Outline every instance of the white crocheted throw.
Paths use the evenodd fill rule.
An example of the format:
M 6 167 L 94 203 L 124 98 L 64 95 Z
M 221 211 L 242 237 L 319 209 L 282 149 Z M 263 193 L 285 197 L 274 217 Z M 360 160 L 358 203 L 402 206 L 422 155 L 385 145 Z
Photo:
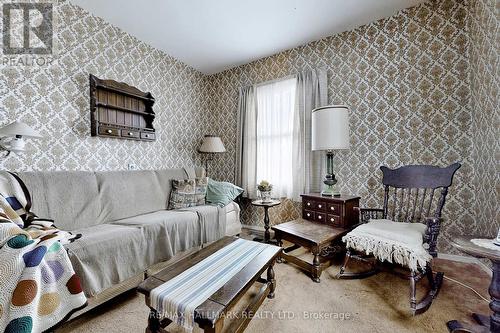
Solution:
M 396 222 L 385 219 L 373 219 L 366 223 L 356 228 L 341 239 L 346 243 L 347 247 L 359 251 L 371 254 L 381 261 L 386 261 L 403 265 L 414 271 L 425 267 L 432 257 L 423 246 L 423 238 L 426 229 L 426 225 L 421 223 L 412 223 Z

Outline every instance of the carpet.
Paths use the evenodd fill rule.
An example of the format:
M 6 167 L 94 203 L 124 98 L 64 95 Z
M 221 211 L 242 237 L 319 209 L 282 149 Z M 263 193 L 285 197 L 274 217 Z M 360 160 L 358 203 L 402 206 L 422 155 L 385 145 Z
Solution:
M 469 289 L 445 278 L 440 293 L 427 312 L 414 317 L 409 314 L 409 281 L 389 273 L 381 273 L 362 280 L 338 280 L 334 277 L 339 271 L 342 257 L 338 262 L 326 269 L 321 276 L 321 283 L 315 283 L 302 271 L 292 264 L 284 263 L 275 265 L 277 285 L 275 298 L 265 300 L 246 329 L 245 333 L 276 332 L 299 333 L 364 332 L 447 332 L 446 322 L 455 319 L 471 323 L 470 315 L 474 312 L 490 314 L 488 303 Z M 131 290 L 63 325 L 56 333 L 80 332 L 105 333 L 125 332 L 132 333 L 145 331 L 149 310 L 146 306 L 143 295 Z M 489 301 L 488 289 L 491 278 L 479 265 L 439 259 L 434 259 L 434 270 L 444 272 L 446 277 L 459 281 L 473 288 Z M 303 249 L 297 249 L 293 254 L 312 261 L 312 256 Z M 244 309 L 245 296 L 231 312 L 237 315 Z M 420 282 L 418 298 L 424 294 L 425 286 Z M 169 332 L 175 333 L 181 331 L 169 325 Z M 251 297 L 258 287 L 248 292 L 246 298 Z M 251 239 L 254 235 L 245 233 L 242 237 Z M 353 264 L 350 269 L 360 269 Z M 193 332 L 202 332 L 196 328 Z
M 389 273 L 383 273 L 361 280 L 338 280 L 334 278 L 339 270 L 339 264 L 332 266 L 323 272 L 320 283 L 314 283 L 307 275 L 291 264 L 284 263 L 275 265 L 277 285 L 275 298 L 265 300 L 245 331 L 249 333 L 256 332 L 282 332 L 293 333 L 316 332 L 320 333 L 335 332 L 447 332 L 446 322 L 453 319 L 469 322 L 471 312 L 489 313 L 488 303 L 468 289 L 452 281 L 445 279 L 440 293 L 429 310 L 423 314 L 413 317 L 409 313 L 409 282 Z M 56 333 L 77 332 L 144 332 L 147 323 L 148 309 L 144 304 L 144 295 L 130 291 L 65 324 Z M 444 272 L 445 276 L 458 280 L 471 286 L 487 299 L 490 276 L 477 265 L 437 259 L 434 267 Z M 422 288 L 419 295 L 423 294 Z M 236 311 L 241 307 L 237 306 Z

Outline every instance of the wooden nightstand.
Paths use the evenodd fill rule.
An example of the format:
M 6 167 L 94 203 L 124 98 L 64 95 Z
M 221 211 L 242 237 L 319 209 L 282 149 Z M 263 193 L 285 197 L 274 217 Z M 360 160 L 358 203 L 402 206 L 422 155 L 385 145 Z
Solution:
M 302 194 L 302 216 L 304 219 L 317 222 L 331 225 L 335 227 L 348 228 L 359 223 L 359 212 L 353 208 L 355 207 L 359 207 L 359 201 L 360 197 L 357 196 L 343 195 L 339 197 L 329 197 L 323 196 L 319 193 L 310 193 L 306 194 Z

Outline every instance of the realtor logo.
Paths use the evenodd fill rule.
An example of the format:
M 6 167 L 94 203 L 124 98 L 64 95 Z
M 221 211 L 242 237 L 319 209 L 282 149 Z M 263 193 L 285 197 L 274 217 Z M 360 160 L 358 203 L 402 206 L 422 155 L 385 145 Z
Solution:
M 3 55 L 19 55 L 23 54 L 40 55 L 48 55 L 52 54 L 53 38 L 53 3 L 8 3 L 3 5 Z

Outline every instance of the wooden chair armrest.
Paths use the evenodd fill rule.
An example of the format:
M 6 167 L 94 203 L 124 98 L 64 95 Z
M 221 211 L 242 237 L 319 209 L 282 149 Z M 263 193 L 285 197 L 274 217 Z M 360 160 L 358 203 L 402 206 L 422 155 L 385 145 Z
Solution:
M 361 223 L 367 223 L 370 219 L 374 218 L 372 219 L 382 218 L 384 210 L 379 208 L 366 208 L 354 207 L 354 209 L 358 211 L 360 214 L 360 219 Z
M 383 214 L 383 209 L 381 208 L 366 208 L 354 207 L 354 210 L 356 210 L 360 212 L 382 212 Z
M 433 257 L 437 257 L 437 251 L 436 249 L 437 245 L 437 241 L 440 230 L 441 223 L 443 219 L 439 217 L 425 217 L 425 222 L 427 226 L 424 237 L 424 244 L 427 244 L 427 250 Z
M 425 220 L 427 225 L 429 226 L 429 224 L 436 223 L 440 223 L 443 219 L 439 217 L 424 217 Z

